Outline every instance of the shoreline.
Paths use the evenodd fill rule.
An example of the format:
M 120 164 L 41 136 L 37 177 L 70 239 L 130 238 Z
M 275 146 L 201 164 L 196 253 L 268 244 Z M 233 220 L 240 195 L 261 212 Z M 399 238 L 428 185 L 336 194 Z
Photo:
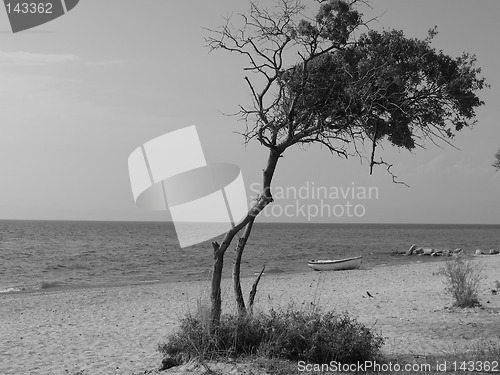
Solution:
M 197 278 L 193 280 L 184 280 L 180 279 L 174 280 L 155 280 L 133 281 L 107 282 L 92 284 L 88 283 L 74 284 L 66 284 L 57 280 L 45 280 L 38 283 L 38 285 L 17 286 L 7 286 L 0 289 L 0 298 L 5 295 L 41 293 L 45 292 L 94 289 L 116 287 L 120 287 L 177 283 L 186 282 L 205 282 L 210 283 L 211 277 L 211 270 L 207 278 Z M 443 256 L 438 257 L 418 256 L 407 256 L 403 254 L 387 253 L 387 257 L 393 257 L 401 259 L 394 263 L 378 263 L 370 266 L 366 263 L 362 263 L 361 270 L 365 270 L 383 267 L 398 267 L 410 264 L 441 263 L 455 259 L 453 257 Z M 288 271 L 284 271 L 272 269 L 264 271 L 264 275 L 291 275 L 315 272 L 307 267 L 306 271 L 300 270 Z M 223 280 L 231 279 L 232 274 L 226 274 L 222 276 Z M 473 253 L 461 254 L 468 259 L 473 258 Z M 259 273 L 255 271 L 253 276 L 247 275 L 242 277 L 242 279 L 255 277 Z M 39 284 L 47 284 L 50 286 L 44 286 Z M 247 270 L 247 274 L 253 271 Z M 228 272 L 226 267 L 223 269 Z
M 142 225 L 95 222 L 87 225 L 70 222 L 58 224 L 37 221 L 28 223 L 3 223 L 0 245 L 7 262 L 0 278 L 0 294 L 6 290 L 35 289 L 41 290 L 95 287 L 114 285 L 140 284 L 145 281 L 171 282 L 208 279 L 213 263 L 212 248 L 207 242 L 185 250 L 179 250 L 173 227 L 150 223 Z M 408 257 L 392 255 L 392 252 L 407 251 L 412 242 L 425 248 L 430 247 L 445 250 L 461 247 L 466 253 L 471 254 L 477 249 L 499 249 L 498 228 L 494 225 L 453 225 L 353 224 L 339 223 L 309 224 L 303 223 L 287 224 L 256 223 L 255 234 L 245 251 L 242 267 L 242 277 L 251 277 L 266 264 L 266 272 L 300 273 L 308 271 L 307 263 L 308 259 L 338 259 L 361 255 L 366 268 L 382 264 L 402 264 L 416 261 Z M 234 254 L 226 254 L 226 265 L 223 277 L 230 277 L 230 264 Z M 434 260 L 421 258 L 420 261 Z
M 209 283 L 205 281 L 180 281 L 175 282 L 60 290 L 47 290 L 24 293 L 7 293 L 0 295 L 0 320 L 2 324 L 2 341 L 0 345 L 0 373 L 5 374 L 65 374 L 83 370 L 89 374 L 128 374 L 158 367 L 162 358 L 156 351 L 156 346 L 179 325 L 179 320 L 187 311 L 195 311 L 198 300 L 208 300 Z M 500 316 L 500 294 L 492 295 L 490 290 L 495 280 L 500 281 L 500 255 L 480 257 L 471 257 L 478 266 L 484 269 L 485 278 L 482 284 L 480 298 L 484 308 L 460 310 L 450 308 L 452 300 L 444 291 L 443 277 L 437 274 L 443 262 L 425 262 L 400 265 L 379 266 L 351 271 L 333 272 L 278 273 L 265 275 L 261 280 L 256 298 L 255 311 L 265 311 L 271 308 L 284 308 L 291 302 L 298 308 L 307 308 L 317 302 L 325 310 L 346 311 L 360 322 L 387 337 L 384 352 L 394 354 L 430 354 L 453 350 L 460 351 L 482 340 L 500 338 L 500 328 L 497 323 Z M 223 282 L 223 313 L 233 308 L 231 282 L 226 278 Z M 245 298 L 255 277 L 241 279 Z M 367 297 L 367 290 L 374 298 Z

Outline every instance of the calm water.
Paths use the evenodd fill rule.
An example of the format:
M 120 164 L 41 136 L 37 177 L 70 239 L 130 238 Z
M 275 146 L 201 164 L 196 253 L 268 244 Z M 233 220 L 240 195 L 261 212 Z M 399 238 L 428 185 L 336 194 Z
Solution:
M 208 279 L 212 265 L 212 250 L 210 242 L 184 249 L 179 248 L 172 223 L 156 222 L 88 222 L 66 221 L 0 221 L 0 292 L 11 292 L 36 289 L 91 286 L 148 282 Z M 461 248 L 470 253 L 477 249 L 500 249 L 500 225 L 402 225 L 380 224 L 256 224 L 253 231 L 243 257 L 242 276 L 252 275 L 266 265 L 267 272 L 311 272 L 305 263 L 309 259 L 328 259 L 362 255 L 364 259 L 363 267 L 367 268 L 388 264 L 421 261 L 436 261 L 438 258 L 394 256 L 392 250 L 406 250 L 413 242 L 420 246 L 447 249 Z M 234 245 L 225 255 L 225 275 L 229 277 Z

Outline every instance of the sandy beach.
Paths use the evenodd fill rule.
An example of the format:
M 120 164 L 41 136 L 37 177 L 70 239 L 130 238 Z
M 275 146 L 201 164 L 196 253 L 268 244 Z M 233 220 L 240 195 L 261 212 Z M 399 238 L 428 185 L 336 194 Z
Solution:
M 83 374 L 138 374 L 158 367 L 161 357 L 155 347 L 178 325 L 179 319 L 185 312 L 195 309 L 197 299 L 206 297 L 208 281 L 202 282 L 184 282 L 70 290 L 46 291 L 0 295 L 0 373 L 17 375 L 26 374 L 71 374 L 84 370 Z M 484 274 L 480 298 L 483 307 L 463 310 L 450 309 L 452 298 L 444 292 L 443 276 L 437 274 L 444 263 L 416 263 L 400 266 L 383 266 L 343 272 L 309 272 L 298 274 L 271 274 L 263 276 L 257 297 L 257 309 L 284 306 L 293 301 L 294 305 L 306 307 L 317 302 L 326 310 L 346 311 L 386 337 L 385 352 L 393 354 L 440 354 L 461 352 L 484 340 L 500 340 L 500 294 L 492 294 L 496 280 L 500 281 L 500 255 L 473 258 Z M 224 280 L 224 311 L 233 308 L 230 280 Z M 243 279 L 243 288 L 246 296 L 253 279 Z

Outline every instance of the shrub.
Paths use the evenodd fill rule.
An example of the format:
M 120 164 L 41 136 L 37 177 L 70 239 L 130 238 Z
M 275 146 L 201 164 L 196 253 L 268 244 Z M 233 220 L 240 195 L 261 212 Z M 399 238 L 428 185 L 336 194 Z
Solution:
M 440 272 L 445 276 L 447 285 L 446 292 L 451 293 L 454 299 L 454 306 L 462 308 L 479 306 L 480 304 L 478 295 L 479 293 L 480 282 L 482 278 L 480 270 L 470 261 L 465 261 L 462 257 L 458 257 L 453 261 L 447 262 L 444 268 Z
M 227 356 L 250 355 L 255 353 L 262 340 L 262 330 L 258 319 L 247 317 L 243 318 L 236 315 L 223 315 L 215 333 L 211 334 L 209 330 L 209 317 L 189 314 L 181 320 L 181 324 L 180 329 L 167 338 L 166 342 L 159 345 L 158 350 L 166 356 L 172 358 L 176 358 L 179 363 L 185 362 L 190 359 L 194 358 L 211 359 L 223 356 Z
M 180 329 L 168 338 L 166 343 L 159 345 L 159 350 L 166 358 L 176 358 L 180 364 L 192 358 L 213 359 L 218 357 L 254 355 L 269 358 L 278 358 L 290 360 L 302 360 L 311 363 L 326 363 L 334 360 L 345 363 L 373 360 L 380 356 L 380 349 L 383 344 L 383 338 L 373 333 L 346 313 L 339 315 L 332 312 L 322 313 L 318 310 L 304 311 L 289 306 L 286 310 L 272 310 L 266 314 L 262 313 L 251 317 L 239 317 L 235 315 L 223 315 L 219 326 L 214 334 L 209 334 L 207 317 L 189 315 L 182 320 Z
M 339 315 L 333 312 L 323 313 L 317 310 L 307 311 L 299 311 L 289 308 L 287 310 L 273 311 L 267 316 L 264 325 L 266 334 L 266 338 L 259 351 L 267 357 L 277 357 L 296 361 L 301 360 L 311 363 L 328 363 L 332 361 L 347 363 L 361 362 L 375 359 L 380 356 L 380 349 L 383 344 L 383 338 L 373 333 L 366 327 L 355 320 L 346 313 Z

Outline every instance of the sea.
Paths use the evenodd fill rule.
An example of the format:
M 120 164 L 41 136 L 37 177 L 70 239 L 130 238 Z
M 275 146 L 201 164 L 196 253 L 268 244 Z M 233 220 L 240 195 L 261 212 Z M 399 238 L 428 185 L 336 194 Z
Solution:
M 169 222 L 110 222 L 88 221 L 28 221 L 0 220 L 0 293 L 20 293 L 41 290 L 184 281 L 209 280 L 213 263 L 213 251 L 210 241 L 183 249 L 179 245 L 173 224 Z M 307 267 L 307 259 L 337 259 L 361 255 L 363 259 L 362 269 L 403 263 L 443 261 L 443 257 L 405 256 L 394 253 L 406 250 L 413 244 L 445 250 L 460 248 L 470 255 L 477 249 L 500 249 L 500 225 L 430 225 L 402 224 L 332 224 L 290 223 L 256 223 L 244 252 L 241 269 L 242 276 L 253 276 L 266 266 L 266 274 L 279 273 L 315 272 Z M 236 239 L 225 255 L 224 277 L 230 277 Z

